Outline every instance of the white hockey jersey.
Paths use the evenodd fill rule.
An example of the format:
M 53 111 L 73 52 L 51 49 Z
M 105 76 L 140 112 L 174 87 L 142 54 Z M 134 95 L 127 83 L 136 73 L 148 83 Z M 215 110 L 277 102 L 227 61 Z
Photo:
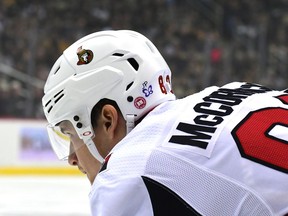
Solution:
M 232 215 L 255 216 L 284 215 L 288 213 L 288 94 L 283 91 L 274 91 L 259 85 L 235 82 L 221 87 L 211 87 L 191 96 L 162 104 L 149 113 L 122 141 L 118 143 L 108 156 L 100 172 L 94 181 L 90 194 L 91 208 L 93 216 L 187 216 L 198 215 L 217 216 Z

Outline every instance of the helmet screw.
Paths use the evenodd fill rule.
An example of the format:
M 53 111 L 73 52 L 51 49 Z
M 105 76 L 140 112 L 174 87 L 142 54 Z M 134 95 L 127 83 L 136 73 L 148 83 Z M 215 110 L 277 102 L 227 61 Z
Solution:
M 73 117 L 74 121 L 79 121 L 80 117 L 79 119 L 79 115 L 78 117 L 77 115 Z
M 133 101 L 133 97 L 132 96 L 128 96 L 127 99 L 128 102 L 132 102 Z
M 76 125 L 77 128 L 82 128 L 83 124 L 82 126 L 82 123 L 78 122 Z

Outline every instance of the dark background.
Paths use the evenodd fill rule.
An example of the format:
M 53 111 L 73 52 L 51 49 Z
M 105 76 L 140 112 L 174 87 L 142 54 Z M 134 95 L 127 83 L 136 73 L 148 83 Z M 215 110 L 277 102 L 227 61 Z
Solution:
M 166 60 L 172 71 L 173 87 L 178 98 L 198 91 L 210 85 L 222 85 L 231 81 L 240 81 L 255 82 L 276 89 L 284 89 L 288 87 L 287 62 L 288 48 L 287 44 L 288 16 L 288 0 L 282 0 L 148 0 L 143 1 L 129 0 L 59 0 L 55 1 L 27 0 L 0 0 L 0 118 L 21 118 L 44 119 L 41 103 L 44 82 L 54 62 L 69 45 L 85 35 L 96 31 L 110 29 L 129 29 L 138 31 L 147 36 L 158 48 Z

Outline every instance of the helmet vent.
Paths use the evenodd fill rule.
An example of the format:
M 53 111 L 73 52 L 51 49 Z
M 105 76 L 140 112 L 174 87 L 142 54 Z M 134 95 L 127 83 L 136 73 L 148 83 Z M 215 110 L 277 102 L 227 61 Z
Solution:
M 117 56 L 121 57 L 125 55 L 120 53 L 119 53 L 115 53 L 111 55 L 116 56 Z
M 134 82 L 132 82 L 128 84 L 126 88 L 126 91 L 132 86 Z
M 47 112 L 50 113 L 51 109 L 52 111 L 53 106 L 50 106 Z
M 54 98 L 54 104 L 56 104 L 64 95 L 63 91 L 65 90 L 62 90 L 60 91 L 56 94 L 54 96 L 55 100 Z M 52 100 L 52 99 L 48 101 L 45 105 L 46 108 L 49 104 L 51 105 L 48 109 L 47 112 L 50 113 L 51 109 L 52 111 L 53 105 L 52 106 L 51 104 Z
M 137 61 L 133 58 L 128 58 L 127 60 L 132 67 L 137 71 L 138 71 L 139 67 L 139 65 Z M 113 53 L 112 56 L 116 56 L 121 57 L 125 55 L 121 53 L 120 53 Z
M 63 88 L 62 90 L 58 92 L 58 93 L 54 95 L 55 100 L 54 103 L 56 104 L 64 95 L 63 90 L 64 92 Z
M 127 60 L 133 68 L 137 71 L 138 71 L 139 67 L 139 65 L 137 61 L 133 58 L 128 58 Z
M 48 108 L 47 112 L 50 113 L 50 112 L 53 107 L 52 105 Z M 45 108 L 46 107 L 50 104 L 52 100 L 50 100 L 45 104 Z
M 59 97 L 55 99 L 55 103 L 57 103 L 64 95 L 65 94 L 61 94 L 60 96 L 59 94 Z
M 58 70 L 59 72 L 60 67 L 60 66 L 55 70 L 54 75 L 57 74 Z
M 50 100 L 45 104 L 45 108 L 46 107 L 50 104 L 51 100 Z

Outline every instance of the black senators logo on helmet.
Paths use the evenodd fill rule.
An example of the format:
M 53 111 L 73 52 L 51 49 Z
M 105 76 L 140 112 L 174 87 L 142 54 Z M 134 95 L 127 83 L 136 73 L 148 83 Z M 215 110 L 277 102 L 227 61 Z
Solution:
M 83 46 L 80 46 L 77 50 L 78 59 L 79 61 L 78 60 L 77 65 L 89 64 L 92 61 L 93 57 L 93 52 L 90 50 L 86 50 L 81 47 Z

